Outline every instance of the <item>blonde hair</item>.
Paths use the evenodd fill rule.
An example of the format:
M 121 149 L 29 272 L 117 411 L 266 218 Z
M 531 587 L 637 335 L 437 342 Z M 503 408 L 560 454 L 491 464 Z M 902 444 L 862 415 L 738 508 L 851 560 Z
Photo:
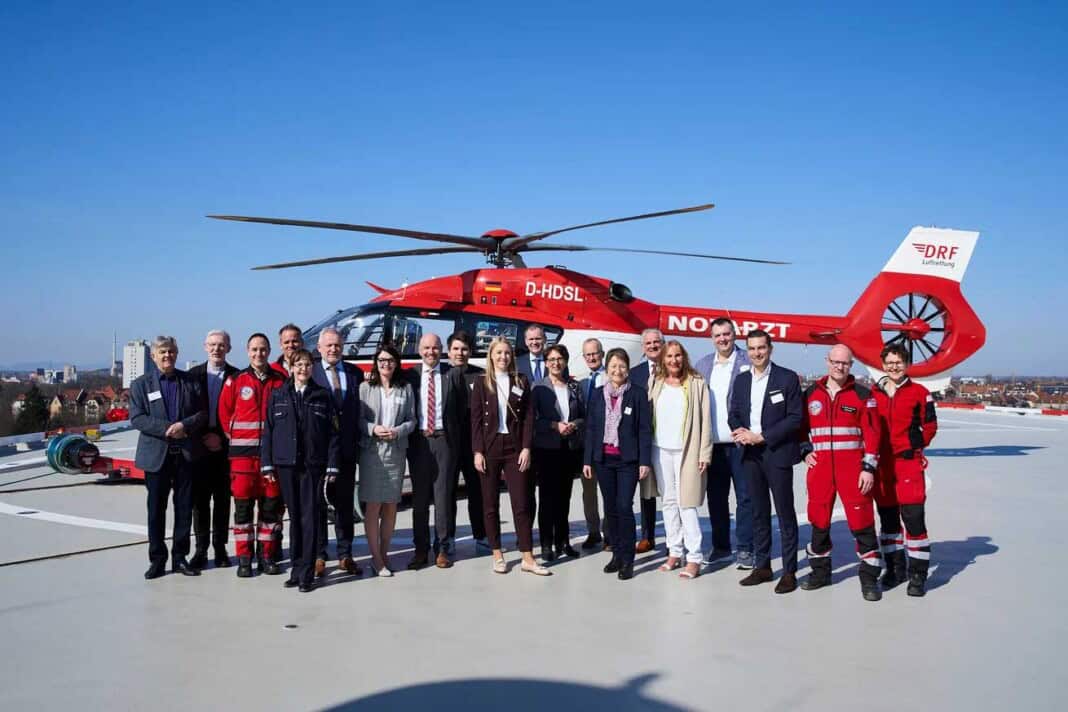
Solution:
M 510 379 L 514 381 L 518 380 L 516 368 L 516 362 L 512 345 L 505 337 L 498 336 L 491 341 L 487 350 L 487 366 L 484 376 L 484 381 L 486 386 L 491 392 L 496 393 L 496 368 L 493 362 L 493 355 L 495 350 L 502 347 L 507 348 L 511 357 L 508 372 Z

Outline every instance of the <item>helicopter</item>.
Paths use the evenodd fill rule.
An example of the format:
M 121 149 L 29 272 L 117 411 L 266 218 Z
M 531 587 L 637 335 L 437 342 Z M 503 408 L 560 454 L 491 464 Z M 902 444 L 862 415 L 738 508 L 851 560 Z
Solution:
M 208 215 L 216 220 L 352 231 L 443 243 L 433 247 L 309 259 L 251 267 L 255 270 L 273 270 L 372 259 L 463 253 L 482 254 L 489 266 L 390 289 L 367 281 L 376 296 L 365 304 L 338 310 L 304 332 L 305 343 L 314 344 L 323 328 L 335 327 L 342 336 L 344 358 L 367 369 L 378 345 L 391 342 L 405 360 L 418 361 L 418 342 L 425 332 L 443 336 L 461 329 L 474 336 L 472 359 L 483 359 L 493 338 L 505 337 L 520 354 L 525 350 L 523 336 L 528 325 L 537 324 L 545 330 L 546 346 L 561 342 L 569 349 L 571 373 L 584 373 L 580 346 L 586 338 L 597 337 L 606 350 L 622 346 L 635 360 L 642 354 L 640 334 L 645 328 L 658 328 L 665 336 L 709 337 L 712 322 L 720 316 L 732 319 L 738 339 L 759 328 L 778 342 L 848 346 L 876 379 L 882 375 L 880 353 L 887 344 L 902 344 L 912 357 L 911 376 L 938 392 L 949 385 L 949 371 L 979 350 L 985 342 L 985 328 L 959 288 L 980 233 L 974 231 L 914 226 L 845 316 L 767 313 L 721 308 L 664 305 L 638 298 L 626 284 L 557 266 L 530 267 L 524 257 L 530 253 L 603 251 L 777 265 L 789 263 L 775 260 L 672 251 L 540 242 L 562 233 L 605 225 L 705 211 L 715 206 L 708 204 L 599 221 L 522 235 L 500 228 L 475 236 L 346 223 L 232 215 Z

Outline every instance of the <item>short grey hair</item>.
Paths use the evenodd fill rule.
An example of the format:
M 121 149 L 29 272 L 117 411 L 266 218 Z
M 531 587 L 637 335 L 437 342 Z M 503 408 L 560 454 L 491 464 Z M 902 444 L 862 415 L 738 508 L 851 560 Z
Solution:
M 659 329 L 655 328 L 646 328 L 641 333 L 641 337 L 644 341 L 644 336 L 651 334 L 655 334 L 663 340 L 663 333 Z
M 340 331 L 336 328 L 332 326 L 325 328 L 321 330 L 318 336 L 317 341 L 321 341 L 323 336 L 330 334 L 337 335 L 340 339 L 341 337 Z
M 228 332 L 224 330 L 220 329 L 213 329 L 206 333 L 205 342 L 213 336 L 219 336 L 223 338 L 228 345 L 232 344 L 231 343 L 231 338 Z
M 593 343 L 597 345 L 598 351 L 603 352 L 603 345 L 599 339 L 594 337 L 591 337 L 584 340 L 582 344 L 583 350 L 586 345 Z
M 173 336 L 165 335 L 159 335 L 153 340 L 152 349 L 153 354 L 163 347 L 166 346 L 172 347 L 176 353 L 178 350 L 178 345 L 176 340 Z

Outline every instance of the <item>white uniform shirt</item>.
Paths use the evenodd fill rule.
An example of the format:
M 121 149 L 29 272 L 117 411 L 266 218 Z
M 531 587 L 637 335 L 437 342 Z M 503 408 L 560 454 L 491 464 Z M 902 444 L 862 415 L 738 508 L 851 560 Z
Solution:
M 428 384 L 430 377 L 434 377 L 435 393 L 435 420 L 432 430 L 443 430 L 443 396 L 440 363 L 432 369 L 423 364 L 421 366 L 419 424 L 420 430 L 427 430 Z
M 764 401 L 767 389 L 770 372 L 772 367 L 770 361 L 762 374 L 758 374 L 755 368 L 751 370 L 752 376 L 752 380 L 750 397 L 751 399 L 750 422 L 750 431 L 756 434 L 762 434 L 761 420 Z
M 714 443 L 732 443 L 731 432 L 728 421 L 729 407 L 728 397 L 731 383 L 731 378 L 738 353 L 734 350 L 727 361 L 721 362 L 717 353 L 714 359 L 709 381 L 713 427 Z
M 507 424 L 508 404 L 510 393 L 510 384 L 508 374 L 502 374 L 495 374 L 499 416 L 498 433 L 505 434 L 509 432 Z

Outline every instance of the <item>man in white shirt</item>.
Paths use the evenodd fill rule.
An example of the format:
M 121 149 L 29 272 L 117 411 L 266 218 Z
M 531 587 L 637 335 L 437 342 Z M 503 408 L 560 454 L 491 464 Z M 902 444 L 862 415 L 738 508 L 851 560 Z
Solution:
M 596 388 L 603 385 L 605 376 L 603 363 L 604 353 L 602 343 L 597 338 L 587 338 L 582 345 L 582 352 L 584 361 L 590 375 L 580 381 L 580 392 L 584 404 L 588 404 L 595 393 Z M 598 499 L 598 487 L 596 476 L 589 478 L 581 477 L 584 514 L 587 524 L 588 536 L 581 546 L 583 550 L 592 550 L 603 541 Z M 610 546 L 606 542 L 605 549 Z
M 708 565 L 732 555 L 731 542 L 729 496 L 733 481 L 736 501 L 735 532 L 737 543 L 737 563 L 740 570 L 752 569 L 753 564 L 752 508 L 745 475 L 741 463 L 742 447 L 734 443 L 728 421 L 729 406 L 735 380 L 739 374 L 748 371 L 751 366 L 746 350 L 736 345 L 736 333 L 734 323 L 724 316 L 712 321 L 711 330 L 714 351 L 698 361 L 695 367 L 709 385 L 714 447 L 707 480 L 708 507 L 713 547 L 705 559 Z
M 424 334 L 419 343 L 420 364 L 408 369 L 409 381 L 418 400 L 416 408 L 418 427 L 409 439 L 407 455 L 412 485 L 412 504 L 413 534 L 415 552 L 407 568 L 415 571 L 428 565 L 431 548 L 429 514 L 431 503 L 434 507 L 434 542 L 435 564 L 440 568 L 450 568 L 454 551 L 456 497 L 454 473 L 456 455 L 459 451 L 460 421 L 454 405 L 458 400 L 453 391 L 457 382 L 464 388 L 463 380 L 450 375 L 450 364 L 441 362 L 442 342 L 436 334 Z

